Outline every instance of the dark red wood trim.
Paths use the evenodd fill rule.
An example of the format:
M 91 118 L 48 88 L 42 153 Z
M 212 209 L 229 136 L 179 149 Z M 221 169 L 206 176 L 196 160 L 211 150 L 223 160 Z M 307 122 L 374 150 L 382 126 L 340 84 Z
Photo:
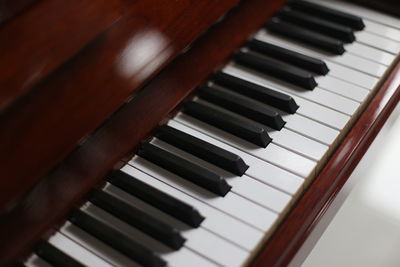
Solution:
M 249 0 L 243 2 L 228 14 L 224 20 L 217 24 L 200 39 L 193 46 L 187 53 L 180 56 L 155 78 L 111 118 L 91 137 L 87 141 L 74 151 L 50 174 L 44 178 L 0 220 L 0 245 L 2 249 L 0 261 L 1 266 L 14 262 L 30 251 L 39 238 L 58 222 L 62 221 L 71 208 L 78 204 L 92 187 L 103 180 L 105 175 L 125 156 L 132 152 L 138 146 L 139 142 L 148 136 L 151 132 L 187 95 L 216 69 L 227 60 L 232 52 L 243 44 L 248 37 L 250 33 L 260 28 L 275 11 L 283 4 L 284 0 Z M 198 3 L 203 1 L 192 1 Z
M 122 6 L 120 0 L 72 0 L 68 1 L 60 0 L 41 0 L 14 19 L 0 26 L 0 113 L 29 91 L 31 87 L 56 69 L 73 56 L 99 34 L 103 32 L 122 15 Z M 16 0 L 4 2 L 0 6 L 0 12 L 8 8 L 24 8 L 20 5 L 29 5 L 31 1 Z M 7 14 L 0 13 L 0 22 L 3 15 Z
M 174 1 L 152 0 L 140 1 L 124 0 L 124 15 L 104 33 L 86 47 L 72 59 L 30 91 L 0 116 L 0 151 L 8 151 L 0 154 L 0 168 L 2 177 L 7 177 L 0 180 L 0 212 L 4 212 L 19 197 L 35 184 L 70 152 L 88 135 L 97 128 L 129 98 L 164 66 L 179 54 L 186 47 L 235 4 L 239 0 L 178 0 Z M 116 0 L 75 0 L 67 1 L 56 0 L 51 2 L 73 2 L 92 3 L 113 2 Z M 0 47 L 6 42 L 0 42 Z
M 267 243 L 253 263 L 252 267 L 271 266 L 287 266 L 325 212 L 350 175 L 361 159 L 391 113 L 400 99 L 400 64 L 397 65 L 387 79 L 338 148 L 321 172 L 313 182 L 294 208 L 287 216 L 274 234 Z
M 30 7 L 34 4 L 38 2 L 38 0 L 1 0 L 0 3 L 0 26 L 7 21 L 11 19 L 24 11 Z

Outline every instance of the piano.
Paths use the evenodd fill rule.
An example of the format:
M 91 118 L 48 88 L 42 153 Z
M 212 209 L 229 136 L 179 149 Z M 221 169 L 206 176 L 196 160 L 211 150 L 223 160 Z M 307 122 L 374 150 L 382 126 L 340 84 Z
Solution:
M 201 1 L 59 0 L 15 1 L 4 0 L 0 7 L 0 125 L 1 177 L 0 182 L 0 266 L 286 266 L 341 188 L 398 102 L 400 95 L 400 19 L 381 11 L 342 1 L 226 0 Z M 393 1 L 391 12 L 395 14 L 398 7 Z

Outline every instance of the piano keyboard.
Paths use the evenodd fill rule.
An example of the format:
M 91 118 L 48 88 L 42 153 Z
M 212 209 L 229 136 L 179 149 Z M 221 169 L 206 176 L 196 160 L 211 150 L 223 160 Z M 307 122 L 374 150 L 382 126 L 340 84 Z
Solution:
M 27 266 L 203 266 L 241 266 L 249 263 L 318 171 L 372 94 L 378 83 L 394 62 L 400 50 L 400 20 L 344 2 L 307 0 L 292 2 L 282 9 L 237 52 L 226 66 L 198 90 L 198 94 L 184 103 L 183 109 L 157 130 L 153 139 L 142 145 L 137 154 L 121 169 L 109 175 L 105 187 L 92 190 L 87 203 L 72 212 L 66 223 L 47 240 L 41 242 L 35 252 L 23 263 Z

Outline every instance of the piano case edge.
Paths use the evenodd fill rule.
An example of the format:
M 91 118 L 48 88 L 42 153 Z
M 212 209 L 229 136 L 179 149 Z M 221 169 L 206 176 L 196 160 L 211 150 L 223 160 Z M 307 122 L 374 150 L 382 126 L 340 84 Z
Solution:
M 355 122 L 350 130 L 317 176 L 310 184 L 293 208 L 282 221 L 273 234 L 259 251 L 251 265 L 252 267 L 271 266 L 287 266 L 296 254 L 304 242 L 325 213 L 373 141 L 396 106 L 400 99 L 400 57 L 398 56 L 395 64 L 382 84 L 378 85 L 378 89 L 360 116 Z
M 40 236 L 51 234 L 53 230 L 48 228 L 63 220 L 70 209 L 79 203 L 92 186 L 100 182 L 113 165 L 120 160 L 122 156 L 131 153 L 138 144 L 133 145 L 133 140 L 140 140 L 151 134 L 153 128 L 157 126 L 157 118 L 145 122 L 146 126 L 136 132 L 133 126 L 128 131 L 121 129 L 123 120 L 129 119 L 129 115 L 136 113 L 138 117 L 146 113 L 146 105 L 142 105 L 128 110 L 118 114 L 89 140 L 79 148 L 71 153 L 55 170 L 47 176 L 8 215 L 0 220 L 0 243 L 4 253 L 0 259 L 0 263 L 6 265 L 27 254 L 36 243 Z M 400 98 L 400 65 L 397 64 L 354 126 L 318 176 L 310 186 L 306 192 L 266 244 L 252 263 L 253 266 L 284 266 L 288 264 L 308 235 L 324 213 L 351 173 L 381 128 Z M 167 80 L 166 75 L 172 73 L 178 73 L 179 68 L 186 69 L 190 57 L 185 56 L 172 63 L 172 69 L 162 73 L 142 91 L 138 98 L 131 101 L 130 107 L 141 100 L 149 100 L 154 96 L 158 86 Z M 182 85 L 177 89 L 171 90 L 179 95 L 170 100 L 171 106 L 163 111 L 159 110 L 159 118 L 163 118 L 186 96 L 214 70 L 210 64 L 199 71 L 201 75 L 185 83 L 186 88 Z M 218 30 L 214 29 L 213 33 L 205 35 L 200 43 L 195 45 L 191 55 L 203 55 L 207 49 L 206 40 L 218 35 Z M 268 2 L 275 5 L 253 21 L 254 30 L 262 25 L 262 15 L 264 20 L 272 15 L 273 10 L 281 5 L 283 1 L 276 0 Z M 263 5 L 265 1 L 254 0 L 249 2 L 256 3 L 253 7 L 247 6 L 247 15 Z M 112 128 L 121 133 L 117 142 L 111 142 L 113 136 L 108 130 Z M 97 152 L 112 149 L 117 151 L 106 159 L 104 154 Z M 239 47 L 247 37 L 239 36 L 235 41 L 235 46 Z M 221 64 L 229 57 L 225 54 L 213 60 Z M 51 212 L 55 200 L 59 201 L 57 213 Z M 122 148 L 128 138 L 131 138 L 129 148 Z M 92 170 L 97 165 L 102 162 L 106 162 L 105 166 Z M 72 194 L 60 191 L 67 188 L 71 191 L 77 190 Z M 228 19 L 223 25 L 228 26 L 233 21 Z M 19 226 L 28 226 L 21 231 Z M 127 134 L 135 132 L 132 138 Z M 119 167 L 121 162 L 113 167 Z M 216 26 L 220 29 L 225 26 Z M 98 147 L 99 142 L 102 146 Z

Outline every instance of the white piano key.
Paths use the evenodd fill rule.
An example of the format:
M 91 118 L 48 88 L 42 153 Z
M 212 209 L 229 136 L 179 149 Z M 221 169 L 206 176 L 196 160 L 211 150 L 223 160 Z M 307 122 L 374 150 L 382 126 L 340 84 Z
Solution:
M 233 187 L 233 191 L 237 191 L 241 195 L 246 196 L 246 198 L 251 200 L 278 213 L 283 213 L 288 206 L 292 199 L 293 198 L 289 195 L 262 183 L 248 176 L 242 177 L 236 177 L 236 179 L 228 179 L 229 184 Z
M 43 259 L 39 257 L 35 254 L 32 254 L 24 263 L 24 265 L 27 267 L 52 267 L 52 265 L 48 263 Z
M 264 231 L 270 227 L 277 220 L 277 214 L 243 198 L 233 193 L 229 193 L 224 197 L 215 196 L 215 195 L 189 182 L 187 182 L 181 178 L 139 157 L 134 157 L 128 164 L 168 185 L 188 195 L 201 201 L 202 202 L 253 226 Z M 132 175 L 134 174 L 131 170 L 126 171 L 125 166 L 122 170 Z M 138 173 L 133 176 L 139 179 Z M 168 190 L 170 191 L 175 192 L 172 190 Z
M 275 165 L 294 173 L 305 178 L 314 174 L 314 169 L 317 163 L 271 143 L 265 148 L 261 148 L 234 136 L 202 122 L 184 114 L 179 113 L 174 119 L 192 128 L 202 132 L 207 135 L 208 135 L 250 154 Z
M 311 139 L 319 142 L 323 144 L 330 145 L 338 135 L 338 131 L 303 116 L 297 113 L 293 114 L 288 114 L 287 112 L 283 111 L 271 106 L 255 100 L 235 92 L 230 93 L 256 104 L 264 106 L 280 114 L 286 123 L 285 128 Z M 293 120 L 297 121 L 299 123 L 292 123 Z M 367 92 L 367 90 L 361 89 Z
M 382 64 L 388 66 L 395 60 L 395 55 L 386 52 L 363 44 L 361 43 L 355 42 L 349 45 L 345 45 L 345 48 L 348 53 L 351 53 L 359 56 Z
M 364 31 L 356 33 L 356 37 L 357 41 L 365 44 L 379 49 L 395 55 L 400 52 L 400 42 L 397 42 L 375 34 Z
M 205 257 L 211 259 L 219 264 L 226 266 L 241 266 L 246 260 L 249 254 L 230 244 L 221 239 L 207 231 L 200 228 L 196 231 L 193 231 L 193 235 L 187 241 L 187 246 L 193 248 L 201 248 L 202 250 L 197 252 Z
M 375 87 L 379 80 L 379 79 L 360 72 L 353 70 L 350 69 L 344 66 L 337 64 L 333 62 L 329 62 L 329 66 L 331 74 L 337 78 L 350 82 L 363 87 L 367 89 L 371 90 Z
M 166 191 L 176 197 L 197 208 L 202 215 L 205 216 L 205 220 L 201 223 L 200 227 L 214 233 L 248 251 L 253 250 L 264 235 L 263 233 L 268 230 L 268 228 L 260 230 L 246 224 L 238 220 L 183 193 L 163 183 L 128 165 L 126 165 L 123 169 L 131 174 L 134 174 L 143 179 L 144 182 L 153 186 L 162 191 Z M 196 230 L 185 224 L 168 215 L 135 197 L 110 184 L 107 184 L 104 190 L 118 198 L 123 200 L 170 225 L 181 231 L 187 231 Z
M 228 73 L 246 80 L 257 83 L 270 88 L 277 91 L 281 92 L 286 93 L 292 96 L 297 96 L 308 100 L 323 106 L 330 108 L 347 115 L 352 115 L 357 110 L 359 103 L 357 102 L 317 87 L 313 90 L 305 90 L 271 77 L 262 74 L 251 70 L 245 67 L 238 65 L 231 64 L 224 68 L 224 72 Z
M 231 74 L 240 72 L 241 75 L 246 75 L 246 77 L 251 78 L 257 77 L 263 79 L 263 84 L 275 90 L 292 95 L 293 96 L 295 95 L 306 99 L 348 115 L 352 115 L 357 109 L 359 105 L 359 103 L 349 99 L 320 88 L 318 87 L 314 88 L 314 90 L 300 90 L 295 86 L 271 77 L 269 77 L 260 73 L 239 65 L 230 65 L 225 68 L 224 71 Z
M 370 92 L 366 89 L 358 86 L 344 81 L 337 78 L 331 76 L 327 76 L 323 77 L 319 76 L 320 77 L 314 77 L 317 82 L 319 87 L 323 88 L 327 90 L 331 91 L 349 98 L 361 103 L 365 100 L 369 93 Z
M 84 247 L 91 252 L 104 260 L 114 266 L 140 266 L 133 261 L 104 243 L 94 237 L 68 221 L 58 230 L 65 236 Z
M 329 147 L 299 134 L 284 128 L 279 131 L 267 131 L 272 139 L 273 137 L 273 142 L 281 146 L 304 156 L 313 160 L 318 161 L 324 156 L 327 151 Z
M 364 19 L 364 23 L 366 27 L 366 30 L 372 33 L 391 39 L 395 41 L 400 42 L 400 29 L 396 29 L 385 25 L 383 25 L 367 19 Z
M 185 248 L 181 248 L 178 253 L 171 253 L 164 255 L 163 256 L 163 260 L 164 259 L 168 262 L 168 266 L 175 267 L 187 267 L 190 262 L 190 266 L 197 267 L 205 267 L 220 266 L 201 256 L 189 249 Z
M 340 132 L 336 130 L 314 121 L 307 118 L 303 116 L 295 114 L 291 115 L 292 114 L 288 114 L 283 116 L 283 117 L 286 122 L 285 127 L 301 134 L 302 134 L 329 146 L 333 143 Z
M 48 242 L 60 250 L 76 260 L 87 266 L 94 266 L 103 267 L 112 266 L 111 264 L 105 261 L 89 251 L 87 249 L 68 238 L 60 233 L 58 232 L 49 238 Z
M 295 100 L 300 107 L 297 111 L 297 113 L 314 120 L 318 122 L 331 127 L 338 130 L 342 130 L 350 119 L 350 116 L 340 113 L 317 104 L 306 100 L 301 98 L 295 98 Z
M 192 248 L 196 248 L 197 252 L 207 258 L 211 259 L 219 264 L 226 266 L 241 266 L 246 260 L 249 254 L 238 248 L 239 247 L 234 246 L 203 229 L 200 228 L 195 231 L 191 232 L 193 233 L 187 241 L 187 246 Z M 198 266 L 201 267 L 202 265 Z
M 215 266 L 215 264 L 206 259 L 206 257 L 221 264 L 228 265 L 236 262 L 240 264 L 247 258 L 248 252 L 212 234 L 205 230 L 200 228 L 185 232 L 182 233 L 186 240 L 184 247 L 177 251 L 171 249 L 145 234 L 139 230 L 122 221 L 116 217 L 92 204 L 88 203 L 82 209 L 100 221 L 122 232 L 126 235 L 145 247 L 157 253 L 162 259 L 169 258 L 169 260 L 174 259 L 173 254 L 178 254 L 182 250 L 190 249 L 196 252 L 192 254 L 194 262 L 201 262 L 204 264 L 199 266 Z M 216 253 L 210 252 L 215 249 L 213 245 L 217 246 L 221 249 Z M 171 267 L 177 265 L 173 262 L 169 261 L 168 263 Z M 235 254 L 231 260 L 227 259 L 227 255 L 230 255 Z M 203 254 L 204 257 L 198 255 L 195 253 Z M 199 231 L 201 235 L 197 234 Z
M 296 102 L 300 106 L 296 113 L 297 113 L 326 125 L 334 128 L 340 130 L 344 127 L 349 120 L 349 116 L 325 107 L 319 104 L 310 101 L 306 99 L 295 96 L 292 96 Z M 259 85 L 269 87 L 263 82 L 266 80 L 261 77 L 256 75 L 249 76 L 247 73 L 235 69 L 234 75 L 240 78 Z
M 269 33 L 262 29 L 254 36 L 259 40 L 268 42 L 302 53 L 309 56 L 316 57 L 325 61 L 330 71 L 327 75 L 336 77 L 369 89 L 372 89 L 378 81 L 377 77 L 386 70 L 386 66 L 358 57 L 357 61 L 353 62 L 355 57 L 354 55 L 346 54 L 338 56 L 329 54 L 302 43 L 297 42 L 274 34 Z M 357 71 L 360 69 L 374 73 L 374 77 L 370 75 Z M 339 70 L 337 66 L 341 67 Z
M 371 61 L 361 57 L 347 53 L 345 53 L 345 54 L 339 57 L 335 57 L 333 61 L 342 64 L 342 65 L 351 67 L 356 70 L 360 71 L 375 77 L 379 77 L 383 76 L 387 68 L 385 65 L 374 62 Z
M 272 143 L 276 144 L 289 150 L 316 161 L 320 160 L 327 151 L 328 147 L 304 136 L 287 129 L 283 128 L 279 131 L 266 126 L 257 122 L 249 120 L 249 119 L 227 110 L 206 101 L 201 99 L 195 98 L 195 101 L 213 108 L 224 112 L 240 119 L 251 122 L 265 129 L 273 140 L 272 139 Z
M 271 106 L 266 105 L 271 109 L 277 112 L 281 115 L 283 119 L 286 123 L 284 126 L 285 128 L 325 145 L 330 146 L 334 141 L 339 134 L 339 131 L 302 115 L 297 112 L 294 114 L 289 114 L 284 111 L 282 111 Z
M 226 180 L 232 187 L 231 191 L 236 193 L 265 207 L 279 213 L 283 212 L 292 199 L 290 195 L 284 193 L 245 175 L 241 177 L 230 173 L 220 168 L 181 150 L 158 139 L 153 139 L 151 143 L 161 148 L 192 162 L 213 172 L 226 179 Z
M 308 0 L 308 1 L 327 6 L 336 9 L 349 13 L 359 16 L 363 18 L 367 18 L 370 20 L 393 27 L 394 28 L 400 29 L 400 19 L 384 13 L 377 11 L 373 10 L 369 8 L 354 4 L 347 1 L 333 0 L 323 0 L 325 1 L 317 0 Z
M 186 126 L 176 121 L 171 120 L 167 123 L 170 126 L 212 144 L 231 152 L 241 157 L 249 167 L 246 174 L 260 181 L 280 190 L 292 195 L 296 194 L 301 187 L 304 181 L 302 178 L 261 160 L 255 157 L 218 140 L 202 133 L 192 128 Z

